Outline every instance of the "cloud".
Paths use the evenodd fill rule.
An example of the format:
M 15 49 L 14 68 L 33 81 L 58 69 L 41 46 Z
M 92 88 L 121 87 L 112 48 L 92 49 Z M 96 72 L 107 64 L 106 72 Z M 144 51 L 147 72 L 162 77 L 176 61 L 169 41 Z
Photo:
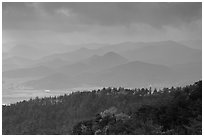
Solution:
M 58 8 L 64 7 L 72 10 L 72 12 L 76 14 L 81 22 L 82 23 L 92 24 L 109 25 L 121 24 L 124 25 L 134 23 L 143 23 L 155 26 L 182 24 L 184 22 L 190 22 L 201 18 L 202 7 L 202 3 L 140 3 L 134 2 L 136 3 L 67 3 L 57 4 L 55 7 L 53 4 L 47 5 L 45 5 L 45 8 L 50 12 L 52 11 L 51 7 Z
M 69 3 L 71 2 L 63 3 L 58 2 L 56 3 L 18 3 L 8 2 L 10 3 L 3 2 L 3 12 L 2 16 L 3 20 L 3 37 L 6 41 L 27 42 L 27 43 L 36 41 L 41 42 L 50 42 L 58 41 L 64 43 L 77 43 L 100 42 L 106 41 L 112 43 L 126 41 L 139 41 L 172 40 L 201 39 L 202 17 L 202 3 L 156 3 L 137 3 L 139 2 L 131 3 L 111 3 L 113 2 L 107 3 L 81 3 L 83 2 L 75 3 Z
M 133 23 L 143 23 L 151 25 L 155 27 L 166 25 L 176 25 L 181 24 L 184 22 L 190 22 L 199 19 L 201 19 L 202 15 L 202 3 L 155 3 L 140 3 L 136 2 L 132 3 L 68 3 L 62 3 L 19 3 L 3 3 L 3 13 L 5 13 L 7 9 L 16 14 L 16 16 L 24 21 L 33 20 L 29 17 L 38 17 L 44 15 L 49 15 L 45 20 L 49 18 L 53 18 L 53 20 L 60 18 L 66 22 L 70 21 L 70 18 L 60 17 L 54 13 L 66 15 L 65 16 L 69 17 L 71 15 L 75 15 L 75 20 L 74 24 L 89 24 L 112 25 L 125 25 Z M 4 20 L 8 19 L 12 20 L 13 15 L 7 14 L 3 18 Z M 30 7 L 34 7 L 36 12 L 32 11 Z

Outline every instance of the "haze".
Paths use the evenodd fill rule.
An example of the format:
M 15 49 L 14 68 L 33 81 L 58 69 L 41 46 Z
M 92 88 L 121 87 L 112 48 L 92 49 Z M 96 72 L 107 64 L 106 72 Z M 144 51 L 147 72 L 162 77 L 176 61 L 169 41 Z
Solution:
M 41 3 L 3 2 L 2 7 L 2 15 L 3 63 L 3 96 L 10 97 L 14 97 L 14 92 L 18 91 L 20 97 L 25 95 L 25 89 L 33 90 L 33 97 L 38 95 L 36 90 L 63 90 L 73 88 L 86 87 L 117 87 L 121 86 L 134 88 L 135 87 L 146 87 L 153 86 L 157 88 L 166 86 L 181 85 L 202 79 L 202 2 L 191 3 L 187 2 L 183 3 L 160 3 L 156 2 L 152 3 L 144 3 L 140 2 L 128 3 L 104 3 L 106 2 L 98 3 L 69 3 L 71 2 L 63 3 L 58 2 L 54 3 Z

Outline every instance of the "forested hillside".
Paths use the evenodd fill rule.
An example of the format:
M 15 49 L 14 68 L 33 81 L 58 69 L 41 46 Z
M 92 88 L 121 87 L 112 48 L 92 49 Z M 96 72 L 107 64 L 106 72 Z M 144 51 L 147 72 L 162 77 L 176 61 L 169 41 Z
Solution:
M 51 97 L 30 99 L 29 101 L 24 101 L 6 106 L 7 105 L 2 106 L 2 129 L 3 134 L 36 134 L 40 135 L 47 134 L 202 134 L 202 81 L 199 81 L 191 85 L 184 87 L 179 87 L 165 88 L 161 90 L 151 89 L 135 89 L 113 88 L 105 88 L 98 90 L 79 92 L 75 92 L 71 94 L 55 97 Z

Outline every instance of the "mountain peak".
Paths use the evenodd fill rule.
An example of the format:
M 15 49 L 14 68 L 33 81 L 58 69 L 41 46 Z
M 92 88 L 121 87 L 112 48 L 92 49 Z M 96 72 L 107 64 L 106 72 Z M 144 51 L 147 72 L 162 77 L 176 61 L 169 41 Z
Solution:
M 111 63 L 109 62 L 114 63 L 112 62 L 116 63 L 116 62 L 120 64 L 120 63 L 124 63 L 128 61 L 126 58 L 117 53 L 113 52 L 107 52 L 107 53 L 102 56 L 101 55 L 101 60 L 103 60 L 103 62 L 107 61 L 107 62 Z
M 120 55 L 116 53 L 111 51 L 112 52 L 108 52 L 103 55 L 105 58 L 105 56 L 109 57 L 120 56 Z

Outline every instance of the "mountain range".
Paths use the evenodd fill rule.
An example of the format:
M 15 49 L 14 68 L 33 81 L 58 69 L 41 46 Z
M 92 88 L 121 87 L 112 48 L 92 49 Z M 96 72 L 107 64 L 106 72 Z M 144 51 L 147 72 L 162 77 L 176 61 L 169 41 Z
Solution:
M 79 87 L 84 85 L 93 86 L 114 86 L 137 87 L 153 85 L 170 85 L 184 81 L 197 80 L 202 78 L 202 51 L 198 49 L 194 49 L 179 43 L 172 41 L 162 41 L 160 42 L 152 42 L 146 43 L 142 42 L 136 43 L 132 42 L 128 42 L 103 46 L 99 46 L 99 48 L 92 49 L 84 48 L 83 47 L 71 52 L 55 53 L 48 56 L 45 56 L 39 59 L 29 59 L 21 57 L 12 57 L 3 60 L 3 65 L 8 69 L 3 69 L 3 78 L 12 78 L 39 77 L 39 80 L 33 80 L 22 83 L 22 85 L 35 88 L 36 89 L 58 89 L 62 88 L 64 89 L 74 87 Z

